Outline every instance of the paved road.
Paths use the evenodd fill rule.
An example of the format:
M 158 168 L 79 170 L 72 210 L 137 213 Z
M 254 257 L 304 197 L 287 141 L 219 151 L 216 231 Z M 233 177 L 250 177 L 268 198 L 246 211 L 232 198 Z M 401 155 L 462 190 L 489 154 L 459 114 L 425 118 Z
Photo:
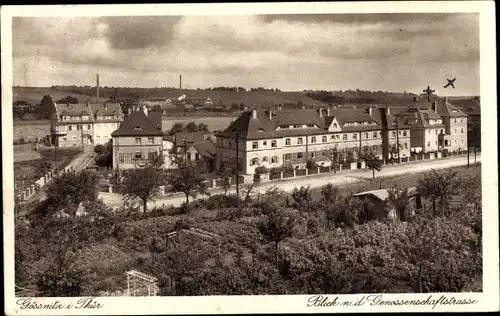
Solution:
M 65 168 L 66 169 L 72 168 L 75 171 L 79 171 L 83 169 L 93 161 L 93 149 L 85 148 L 84 152 L 75 157 Z M 45 185 L 40 191 L 36 193 L 27 200 L 26 203 L 31 203 L 35 201 L 42 201 L 46 199 Z
M 310 188 L 317 188 L 323 186 L 328 183 L 339 185 L 363 181 L 372 178 L 372 171 L 366 169 L 362 170 L 355 170 L 343 171 L 336 174 L 328 173 L 313 176 L 292 178 L 288 180 L 275 180 L 263 183 L 254 190 L 254 195 L 265 193 L 267 187 L 275 186 L 286 192 L 291 192 L 294 188 L 302 186 L 310 186 Z M 405 174 L 424 172 L 433 169 L 441 169 L 466 165 L 467 163 L 467 157 L 463 156 L 437 160 L 429 160 L 414 162 L 404 163 L 400 165 L 386 165 L 380 172 L 376 172 L 376 177 L 387 177 Z M 185 200 L 185 195 L 177 193 L 164 196 L 148 203 L 148 209 L 165 205 L 180 206 Z M 118 194 L 101 192 L 99 195 L 107 205 L 113 208 L 119 207 L 123 204 L 123 200 L 122 196 Z M 212 194 L 223 193 L 222 189 L 213 189 L 208 191 Z M 481 162 L 481 157 L 478 153 L 477 158 L 477 162 Z M 230 193 L 235 193 L 234 187 L 227 192 Z M 473 156 L 471 156 L 471 163 L 475 162 Z M 245 187 L 241 184 L 240 192 Z

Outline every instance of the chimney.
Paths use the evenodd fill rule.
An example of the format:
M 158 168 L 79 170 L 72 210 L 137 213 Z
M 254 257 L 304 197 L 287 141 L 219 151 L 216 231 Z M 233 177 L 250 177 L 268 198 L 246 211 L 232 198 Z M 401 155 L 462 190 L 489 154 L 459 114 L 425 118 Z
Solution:
M 416 103 L 417 102 L 417 98 L 415 95 L 413 98 L 413 102 Z
M 304 106 L 302 106 L 302 110 L 306 110 L 306 107 Z
M 278 105 L 277 110 L 280 111 L 282 110 L 282 106 L 280 105 Z
M 99 103 L 99 74 L 96 74 L 96 95 L 97 103 Z
M 327 116 L 330 116 L 330 108 L 328 105 L 326 112 L 327 110 Z
M 435 101 L 433 101 L 432 106 L 432 110 L 435 112 L 437 112 L 437 102 Z
M 371 116 L 373 113 L 372 106 L 369 106 L 368 111 L 369 115 Z
M 386 113 L 389 117 L 390 113 L 390 106 L 388 106 L 386 112 Z
M 257 113 L 256 109 L 253 109 L 252 112 L 252 118 L 257 119 Z
M 131 115 L 132 113 L 133 107 L 132 106 L 128 108 L 128 115 Z
M 180 75 L 179 78 L 179 82 L 180 96 L 181 96 L 183 95 L 182 90 L 182 75 Z
M 271 109 L 270 108 L 267 112 L 269 120 L 270 119 L 271 121 L 273 113 Z
M 142 106 L 144 114 L 147 116 L 148 116 L 148 107 L 145 105 Z
M 319 116 L 322 117 L 323 115 L 323 113 L 322 108 L 318 108 L 317 113 L 318 111 Z

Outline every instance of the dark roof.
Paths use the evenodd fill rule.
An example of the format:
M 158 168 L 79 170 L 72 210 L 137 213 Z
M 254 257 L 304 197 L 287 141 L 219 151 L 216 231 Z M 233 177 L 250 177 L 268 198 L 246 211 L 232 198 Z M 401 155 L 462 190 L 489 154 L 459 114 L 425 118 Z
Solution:
M 148 116 L 149 120 L 153 123 L 153 125 L 161 130 L 162 130 L 162 115 L 163 115 L 161 111 L 148 111 Z
M 204 132 L 200 131 L 196 132 L 179 132 L 175 134 L 175 146 L 180 147 L 180 146 L 184 146 L 184 140 L 185 140 L 187 144 L 191 144 L 203 142 L 205 139 Z
M 213 159 L 216 155 L 216 148 L 215 144 L 212 141 L 209 140 L 201 142 L 195 143 L 194 142 L 193 146 L 202 156 L 209 159 Z
M 480 101 L 474 98 L 475 99 L 465 99 L 453 100 L 453 105 L 454 105 L 459 108 L 464 112 L 469 115 L 481 115 Z
M 345 108 L 341 109 L 320 110 L 316 109 L 290 110 L 281 110 L 273 111 L 260 109 L 251 111 L 245 111 L 222 132 L 217 136 L 226 137 L 235 137 L 237 131 L 241 137 L 247 139 L 277 138 L 289 136 L 300 136 L 322 134 L 326 132 L 333 119 L 337 120 L 343 131 L 366 131 L 380 128 L 380 120 L 374 115 L 370 115 L 366 109 L 360 109 Z M 343 126 L 345 123 L 371 121 L 376 123 L 372 125 L 350 126 Z M 279 128 L 283 125 L 311 125 L 311 127 L 297 129 L 293 128 Z M 372 113 L 378 110 L 373 109 Z
M 147 117 L 143 111 L 134 111 L 119 125 L 121 126 L 110 135 L 115 136 L 162 136 L 161 124 L 159 128 L 158 128 L 157 124 L 153 123 L 153 121 L 157 122 L 157 118 L 154 117 L 157 116 L 157 112 L 150 112 Z
M 87 105 L 86 103 L 68 104 L 60 104 L 54 103 L 56 107 L 58 115 L 78 116 L 84 113 L 90 114 L 89 107 L 91 111 L 94 116 L 97 114 L 105 116 L 120 114 L 121 112 L 121 107 L 119 103 L 103 102 L 105 103 L 90 103 Z
M 464 117 L 468 115 L 466 114 L 457 107 L 450 103 L 446 97 L 443 101 L 442 99 L 436 102 L 437 109 L 437 112 L 440 116 L 445 117 Z

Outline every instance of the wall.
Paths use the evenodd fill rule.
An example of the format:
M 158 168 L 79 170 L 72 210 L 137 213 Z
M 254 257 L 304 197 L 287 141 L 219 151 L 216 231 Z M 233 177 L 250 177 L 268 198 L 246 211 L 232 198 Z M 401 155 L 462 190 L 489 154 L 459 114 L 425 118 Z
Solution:
M 96 122 L 94 125 L 93 131 L 92 138 L 94 142 L 94 145 L 99 144 L 104 144 L 108 142 L 111 138 L 111 134 L 119 127 L 119 122 L 117 121 L 115 122 L 109 122 L 105 123 L 101 122 Z
M 153 152 L 161 153 L 163 147 L 162 136 L 153 136 L 131 137 L 127 136 L 128 137 L 113 137 L 113 168 L 128 169 L 136 167 L 135 152 L 141 152 L 141 157 L 140 161 L 146 162 L 148 158 L 148 153 Z M 141 138 L 141 145 L 136 144 L 136 138 Z M 149 138 L 153 138 L 153 144 L 149 144 Z M 123 157 L 122 161 L 119 160 Z
M 444 148 L 452 151 L 460 149 L 465 150 L 467 149 L 467 118 L 461 117 L 463 118 L 450 118 L 445 121 L 448 123 L 447 128 L 450 132 L 447 134 L 451 135 L 447 138 L 451 141 L 451 145 Z

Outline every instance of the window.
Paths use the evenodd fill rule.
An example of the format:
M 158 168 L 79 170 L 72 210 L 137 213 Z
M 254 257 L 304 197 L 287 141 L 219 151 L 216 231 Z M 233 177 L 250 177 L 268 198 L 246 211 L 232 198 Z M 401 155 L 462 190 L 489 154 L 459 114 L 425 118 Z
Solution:
M 408 144 L 406 143 L 404 143 L 404 149 L 408 149 Z
M 68 128 L 69 131 L 72 131 L 72 125 L 69 125 Z
M 150 144 L 154 144 L 154 138 L 153 137 L 149 137 L 148 139 L 148 143 Z
M 357 134 L 353 134 L 353 139 L 356 140 L 357 138 Z
M 327 156 L 327 153 L 324 151 L 322 151 L 322 156 L 325 157 Z
M 232 146 L 232 140 L 229 140 L 228 145 L 229 148 L 233 147 Z
M 291 154 L 285 154 L 285 159 L 286 161 L 290 161 L 291 159 Z
M 78 138 L 76 136 L 72 136 L 72 140 L 76 140 Z
M 252 149 L 258 149 L 258 142 L 252 142 Z
M 327 136 L 322 136 L 322 142 L 327 142 Z
M 331 140 L 334 140 L 335 139 L 335 135 L 331 135 Z
M 347 134 L 343 134 L 343 140 L 347 140 Z
M 300 128 L 303 126 L 301 125 L 293 125 L 294 128 Z
M 464 129 L 462 127 L 461 129 L 461 134 L 465 133 L 464 132 Z
M 443 129 L 441 129 L 440 132 L 440 134 L 443 134 Z
M 428 130 L 428 134 L 430 135 L 431 134 L 431 130 Z
M 89 130 L 91 129 L 91 125 L 89 123 L 87 126 L 88 131 Z
M 100 135 L 97 135 L 96 138 L 99 139 L 100 139 Z
M 438 141 L 435 141 L 435 145 L 438 146 Z
M 285 139 L 285 145 L 291 145 L 291 140 L 292 139 L 289 138 Z
M 369 151 L 369 147 L 367 146 L 363 146 L 363 148 L 364 152 L 368 152 Z
M 312 137 L 311 138 L 311 143 L 316 143 L 316 137 L 314 136 Z
M 373 132 L 373 138 L 377 138 L 377 132 Z
M 135 141 L 136 145 L 141 145 L 141 138 L 135 138 Z
M 430 147 L 431 145 L 430 141 L 427 142 L 427 147 Z
M 271 147 L 277 147 L 277 141 L 276 140 L 272 140 L 271 145 Z
M 457 144 L 457 140 L 454 140 L 454 144 L 456 145 Z
M 438 135 L 438 130 L 435 130 L 435 135 Z
M 340 139 L 340 135 L 338 134 L 335 135 L 335 136 L 338 141 Z
M 372 148 L 373 151 L 376 151 L 377 149 L 377 145 L 373 145 Z
M 67 137 L 63 137 L 63 141 L 66 141 L 67 139 Z
M 313 128 L 316 126 L 313 124 L 307 124 L 307 127 Z
M 253 158 L 252 160 L 251 158 L 250 165 L 253 166 L 258 164 L 258 158 Z
M 457 123 L 457 119 L 455 117 L 454 122 L 455 123 Z
M 463 146 L 464 142 L 464 139 L 461 139 L 461 143 Z
M 272 156 L 271 159 L 271 163 L 278 163 L 278 157 L 276 156 Z
M 457 134 L 457 129 L 454 129 L 454 134 Z
M 463 118 L 461 118 L 461 123 L 463 123 Z
M 265 155 L 262 159 L 263 162 L 267 162 L 268 161 L 268 157 L 266 156 Z
M 142 155 L 143 154 L 139 151 L 137 152 L 135 152 L 135 157 L 134 155 L 135 159 L 141 159 Z
M 297 153 L 297 159 L 302 159 L 303 157 L 302 153 Z
M 392 133 L 392 137 L 396 137 L 396 133 L 394 130 Z
M 191 161 L 191 153 L 189 152 L 186 153 L 187 159 L 187 160 Z
M 403 136 L 406 137 L 407 135 L 407 131 L 403 131 Z
M 365 133 L 365 139 L 368 139 L 369 135 L 368 133 Z
M 302 145 L 303 144 L 303 140 L 300 136 L 297 140 L 297 144 Z
M 200 158 L 200 155 L 197 153 L 195 153 L 195 159 L 197 162 Z
M 263 146 L 267 146 L 267 141 L 264 140 L 263 142 Z
M 315 152 L 311 152 L 311 158 L 315 159 L 314 158 L 316 157 Z

